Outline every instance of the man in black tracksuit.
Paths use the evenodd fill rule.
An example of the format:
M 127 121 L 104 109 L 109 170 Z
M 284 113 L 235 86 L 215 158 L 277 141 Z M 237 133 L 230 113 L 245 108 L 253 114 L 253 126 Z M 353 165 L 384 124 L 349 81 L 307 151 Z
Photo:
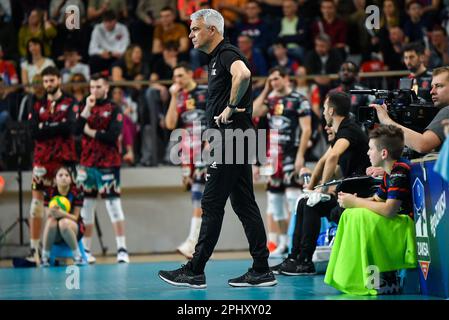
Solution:
M 159 277 L 172 285 L 199 288 L 206 288 L 204 268 L 213 251 L 218 240 L 223 220 L 226 201 L 230 196 L 232 206 L 242 223 L 250 246 L 250 252 L 254 260 L 252 268 L 242 276 L 228 281 L 229 285 L 238 287 L 247 286 L 271 286 L 278 283 L 269 268 L 267 259 L 269 254 L 266 244 L 266 236 L 262 218 L 254 196 L 252 178 L 252 167 L 246 154 L 244 164 L 236 164 L 236 153 L 234 148 L 233 159 L 229 159 L 229 154 L 225 154 L 225 143 L 232 143 L 225 139 L 225 129 L 254 130 L 251 118 L 252 113 L 251 74 L 248 67 L 248 62 L 241 52 L 235 47 L 226 42 L 223 37 L 224 21 L 220 13 L 211 9 L 198 10 L 191 17 L 192 21 L 190 37 L 195 48 L 209 54 L 208 92 L 206 114 L 209 129 L 214 129 L 218 131 L 222 140 L 221 146 L 223 157 L 227 160 L 214 158 L 213 162 L 208 166 L 205 189 L 203 194 L 202 203 L 203 215 L 199 238 L 192 260 L 181 268 L 173 271 L 159 271 Z

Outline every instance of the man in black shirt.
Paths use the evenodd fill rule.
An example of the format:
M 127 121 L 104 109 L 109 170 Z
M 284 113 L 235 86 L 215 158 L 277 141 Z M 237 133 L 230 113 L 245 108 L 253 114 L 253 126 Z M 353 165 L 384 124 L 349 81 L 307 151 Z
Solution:
M 334 175 L 339 175 L 344 178 L 356 175 L 364 175 L 366 169 L 369 165 L 369 159 L 367 155 L 368 147 L 368 138 L 356 122 L 349 117 L 351 102 L 349 94 L 341 92 L 334 92 L 329 94 L 324 104 L 324 115 L 328 127 L 332 127 L 335 136 L 327 152 L 321 157 L 313 171 L 310 183 L 307 187 L 311 192 L 320 180 L 323 184 L 332 180 Z M 338 204 L 335 191 L 324 187 L 317 189 L 306 198 L 301 199 L 297 205 L 295 228 L 291 253 L 282 263 L 270 268 L 274 273 L 289 275 L 305 275 L 316 274 L 312 259 L 321 226 L 321 217 L 326 217 L 337 222 L 342 211 Z
M 185 286 L 195 288 L 206 288 L 204 269 L 206 264 L 211 255 L 218 240 L 224 215 L 224 208 L 228 197 L 230 197 L 232 206 L 242 223 L 248 240 L 251 254 L 253 258 L 253 265 L 248 272 L 239 277 L 228 281 L 229 285 L 237 287 L 259 286 L 272 286 L 278 283 L 269 268 L 267 259 L 269 254 L 266 244 L 266 236 L 263 221 L 254 196 L 252 178 L 252 167 L 247 158 L 244 164 L 235 164 L 235 156 L 231 164 L 214 162 L 207 167 L 206 183 L 201 204 L 203 211 L 202 221 L 199 238 L 191 261 L 177 270 L 158 272 L 161 279 L 175 286 Z M 208 77 L 208 94 L 206 108 L 206 119 L 208 127 L 216 129 L 224 141 L 225 129 L 254 130 L 251 118 L 252 112 L 251 74 L 248 67 L 248 62 L 239 49 L 223 40 L 224 20 L 220 13 L 211 9 L 202 9 L 191 15 L 190 37 L 195 48 L 209 54 Z

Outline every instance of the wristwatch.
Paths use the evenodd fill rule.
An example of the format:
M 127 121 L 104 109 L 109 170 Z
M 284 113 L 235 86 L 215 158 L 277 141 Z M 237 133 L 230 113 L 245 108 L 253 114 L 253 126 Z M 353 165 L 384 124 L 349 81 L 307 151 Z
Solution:
M 236 109 L 237 107 L 237 105 L 233 105 L 230 103 L 228 103 L 227 106 L 228 107 L 232 109 Z

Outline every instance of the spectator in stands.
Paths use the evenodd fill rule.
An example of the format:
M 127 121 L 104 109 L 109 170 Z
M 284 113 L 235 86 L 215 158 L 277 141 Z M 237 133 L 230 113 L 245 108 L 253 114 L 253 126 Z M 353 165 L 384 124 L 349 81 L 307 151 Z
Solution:
M 310 32 L 308 27 L 308 23 L 304 17 L 298 17 L 298 5 L 296 1 L 292 0 L 282 1 L 282 8 L 283 16 L 279 22 L 274 27 L 274 32 L 287 46 L 289 55 L 298 60 L 303 62 L 305 54 L 305 49 L 309 48 L 309 36 Z
M 153 37 L 153 43 L 152 50 L 153 54 L 161 54 L 165 46 L 170 42 L 177 42 L 179 50 L 178 48 L 179 53 L 183 54 L 188 52 L 190 46 L 188 36 L 187 28 L 183 24 L 175 22 L 176 15 L 174 9 L 170 7 L 166 7 L 160 10 L 160 24 L 155 27 Z
M 253 41 L 253 47 L 259 49 L 263 53 L 265 52 L 271 43 L 272 37 L 272 33 L 269 25 L 260 18 L 261 10 L 259 3 L 255 0 L 249 0 L 245 5 L 245 13 L 244 20 L 236 24 L 235 31 L 236 37 L 242 35 L 246 35 L 250 37 Z
M 146 65 L 143 60 L 143 53 L 141 47 L 137 45 L 133 44 L 126 49 L 124 56 L 113 65 L 112 70 L 112 81 L 121 81 L 125 80 L 130 81 L 140 81 L 145 79 L 148 77 L 148 73 L 146 69 Z M 126 91 L 130 94 L 133 99 L 136 100 L 142 87 L 141 85 L 136 84 L 130 87 L 127 87 Z
M 447 36 L 446 30 L 440 26 L 435 26 L 431 32 L 430 37 L 430 43 L 429 48 L 426 52 L 427 60 L 428 60 L 427 67 L 431 70 L 435 68 L 444 66 L 449 64 L 449 40 Z
M 356 10 L 351 14 L 350 14 L 347 21 L 351 36 L 347 38 L 347 42 L 350 48 L 351 54 L 362 54 L 362 60 L 367 60 L 370 56 L 370 54 L 373 50 L 372 46 L 371 41 L 372 36 L 374 36 L 374 32 L 372 32 L 366 28 L 365 23 L 367 18 L 365 10 L 366 8 L 366 0 L 355 0 L 354 3 Z
M 365 90 L 370 89 L 361 85 L 358 81 L 358 77 L 359 67 L 354 62 L 347 60 L 341 66 L 338 74 L 340 83 L 337 87 L 331 90 L 331 92 L 344 92 L 350 95 L 351 99 L 351 107 L 350 111 L 355 119 L 358 115 L 358 108 L 361 106 L 367 106 L 376 99 L 373 95 L 359 94 L 351 94 L 349 90 Z
M 322 18 L 317 19 L 312 26 L 312 35 L 314 38 L 318 35 L 324 33 L 330 37 L 331 41 L 331 48 L 341 49 L 343 53 L 346 45 L 347 30 L 347 26 L 345 22 L 337 17 L 336 3 L 332 0 L 323 0 L 320 7 Z
M 86 26 L 86 10 L 83 1 L 79 0 L 51 0 L 49 11 L 50 17 L 57 29 L 57 34 L 52 43 L 52 49 L 53 57 L 58 57 L 62 55 L 67 44 L 76 44 L 78 48 L 78 52 L 82 57 L 87 59 L 88 55 L 88 47 L 90 36 L 92 30 Z M 79 29 L 75 28 L 67 28 L 66 23 L 67 19 L 73 19 L 68 21 L 74 22 L 74 16 L 69 16 L 71 13 L 66 13 L 66 9 L 70 6 L 76 6 L 79 10 Z
M 293 58 L 288 56 L 288 50 L 285 43 L 282 39 L 279 39 L 274 42 L 272 47 L 273 49 L 273 54 L 275 58 L 272 62 L 272 67 L 280 66 L 285 69 L 290 76 L 294 76 L 296 73 L 300 65 L 298 61 Z
M 395 26 L 388 29 L 389 35 L 388 41 L 382 41 L 380 45 L 385 65 L 387 66 L 389 70 L 404 70 L 405 68 L 403 63 L 402 54 L 403 46 L 406 42 L 405 36 L 403 31 L 399 26 Z
M 8 92 L 6 91 L 7 87 L 6 88 L 5 83 L 2 76 L 0 74 L 0 137 L 3 137 L 3 133 L 6 128 L 6 124 L 9 118 L 9 112 L 7 100 Z M 1 151 L 0 153 L 0 158 L 1 156 Z M 1 141 L 2 143 L 3 145 L 3 141 Z
M 398 126 L 404 131 L 405 141 L 405 145 L 414 150 L 420 153 L 427 153 L 439 148 L 445 139 L 444 130 L 444 126 L 441 122 L 445 119 L 449 119 L 449 67 L 445 66 L 433 70 L 432 77 L 431 91 L 430 92 L 434 106 L 442 108 L 435 117 L 422 134 L 405 127 L 393 121 L 387 113 L 385 104 L 381 106 L 376 104 L 370 105 L 376 108 L 377 113 L 380 123 L 390 125 L 390 124 Z
M 209 6 L 209 1 L 207 0 L 178 0 L 177 3 L 177 8 L 180 20 L 183 22 L 188 23 L 190 20 L 190 15 L 195 12 L 201 9 L 208 8 Z
M 304 65 L 306 68 L 308 74 L 323 75 L 315 77 L 314 81 L 317 83 L 320 89 L 320 96 L 325 97 L 328 90 L 335 86 L 327 75 L 330 74 L 337 73 L 343 61 L 339 51 L 335 49 L 331 49 L 331 41 L 329 36 L 325 34 L 319 34 L 315 39 L 315 50 L 308 53 L 306 57 Z
M 117 17 L 113 11 L 106 11 L 103 16 L 103 22 L 96 25 L 95 26 L 91 36 L 89 47 L 89 52 L 90 60 L 89 62 L 92 74 L 100 72 L 108 71 L 112 64 L 123 56 L 124 53 L 129 44 L 129 33 L 127 27 L 123 24 L 117 22 Z
M 423 62 L 424 58 L 424 49 L 423 45 L 419 42 L 415 42 L 407 44 L 403 47 L 403 55 L 404 63 L 410 72 L 409 78 L 414 79 L 414 83 L 413 88 L 416 92 L 418 96 L 424 99 L 428 102 L 433 102 L 430 93 L 430 89 L 432 78 L 432 73 L 425 66 Z
M 48 58 L 43 55 L 43 44 L 39 39 L 35 38 L 31 38 L 27 44 L 27 50 L 26 59 L 21 65 L 21 80 L 24 85 L 31 83 L 31 81 L 36 74 L 40 74 L 46 67 L 51 66 L 55 66 L 53 60 Z
M 400 11 L 398 6 L 395 0 L 385 0 L 383 3 L 380 22 L 380 29 L 373 29 L 374 36 L 371 41 L 371 43 L 374 47 L 376 52 L 379 51 L 382 44 L 389 41 L 389 29 L 392 27 L 401 27 L 403 24 L 403 18 Z
M 424 38 L 427 38 L 427 35 L 425 33 L 429 27 L 429 22 L 423 18 L 423 13 L 422 6 L 420 2 L 416 0 L 411 0 L 406 5 L 406 10 L 408 17 L 404 24 L 403 28 L 407 43 L 408 42 L 413 42 L 417 41 L 424 42 Z
M 135 162 L 134 149 L 134 144 L 137 133 L 137 104 L 124 94 L 125 92 L 122 87 L 116 87 L 112 88 L 112 101 L 122 108 L 123 116 L 122 141 L 124 148 L 125 153 L 122 158 L 125 162 L 131 165 Z
M 88 20 L 93 23 L 98 23 L 100 18 L 108 11 L 113 11 L 118 20 L 127 19 L 128 16 L 127 4 L 125 0 L 89 0 L 88 4 L 87 17 Z
M 12 92 L 16 90 L 18 88 L 8 88 L 7 86 L 17 85 L 19 81 L 15 66 L 14 65 L 11 61 L 5 60 L 4 59 L 4 54 L 1 44 L 0 46 L 0 76 L 2 79 L 2 83 L 5 87 L 6 86 L 3 90 L 3 95 L 5 96 Z
M 81 21 L 83 24 L 86 19 L 86 11 L 83 0 L 51 0 L 49 7 L 49 12 L 50 18 L 54 23 L 58 25 L 63 24 L 65 25 L 67 15 L 66 10 L 68 6 L 76 6 L 79 10 L 80 23 Z
M 88 83 L 88 79 L 82 74 L 80 73 L 76 73 L 71 76 L 69 83 L 71 84 L 68 88 L 68 92 L 73 95 L 78 102 L 83 102 L 85 98 L 89 93 Z
M 247 35 L 239 35 L 237 42 L 238 47 L 249 63 L 249 68 L 253 77 L 257 77 L 266 76 L 268 73 L 268 67 L 264 57 L 262 53 L 257 49 L 253 47 L 253 42 L 251 38 Z M 253 95 L 256 96 L 258 95 L 258 91 L 264 86 L 264 80 L 253 80 L 252 86 L 253 90 Z
M 64 66 L 61 71 L 62 81 L 64 84 L 69 82 L 71 78 L 74 74 L 82 73 L 86 80 L 90 80 L 90 70 L 89 65 L 85 64 L 81 62 L 81 56 L 79 55 L 78 50 L 74 47 L 67 45 L 65 49 L 64 48 L 64 53 L 62 58 L 64 62 Z
M 413 220 L 413 206 L 410 187 L 410 165 L 405 161 L 400 159 L 404 146 L 404 134 L 401 129 L 394 126 L 380 126 L 370 133 L 370 137 L 368 154 L 372 165 L 383 167 L 385 171 L 382 182 L 376 193 L 371 198 L 361 198 L 349 193 L 339 192 L 338 197 L 338 204 L 345 209 L 341 216 L 325 278 L 326 283 L 346 293 L 360 295 L 392 294 L 400 292 L 400 285 L 396 270 L 407 268 L 416 268 L 417 262 L 416 258 L 415 227 Z M 370 286 L 367 270 L 368 266 L 375 266 L 380 271 L 378 286 Z
M 17 32 L 12 22 L 9 21 L 6 16 L 6 13 L 2 14 L 0 11 L 0 46 L 2 47 L 5 60 L 6 59 L 17 60 L 18 56 L 18 49 Z
M 57 32 L 56 29 L 48 18 L 47 13 L 43 11 L 36 9 L 31 11 L 28 17 L 27 23 L 22 26 L 19 31 L 18 38 L 18 45 L 19 53 L 21 57 L 26 58 L 28 49 L 28 41 L 33 38 L 34 39 L 39 39 L 42 43 L 43 55 L 50 57 L 51 55 L 51 47 L 52 39 L 56 36 Z
M 219 12 L 223 15 L 224 19 L 225 26 L 225 30 L 227 30 L 228 34 L 232 34 L 236 24 L 241 18 L 244 14 L 244 9 L 245 5 L 248 0 L 211 0 L 211 7 Z

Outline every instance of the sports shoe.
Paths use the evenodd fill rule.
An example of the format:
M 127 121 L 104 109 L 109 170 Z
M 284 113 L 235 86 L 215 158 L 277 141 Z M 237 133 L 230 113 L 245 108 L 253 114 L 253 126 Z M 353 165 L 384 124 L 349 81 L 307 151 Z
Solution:
M 78 266 L 83 266 L 87 264 L 87 262 L 82 258 L 84 257 L 80 256 L 78 257 L 74 257 L 74 264 Z
M 193 258 L 193 254 L 195 250 L 195 246 L 196 244 L 193 240 L 189 239 L 186 239 L 181 245 L 177 247 L 177 251 L 188 259 L 192 259 Z
M 281 272 L 281 270 L 285 269 L 287 270 L 293 268 L 297 265 L 297 261 L 294 259 L 290 258 L 286 258 L 286 259 L 279 264 L 278 264 L 274 266 L 270 267 L 270 271 L 277 275 L 283 274 Z
M 49 267 L 50 267 L 50 262 L 48 257 L 42 257 L 40 266 L 44 268 Z
M 198 289 L 202 289 L 207 287 L 206 282 L 205 274 L 203 273 L 198 275 L 194 274 L 190 267 L 186 265 L 182 265 L 181 268 L 171 271 L 159 271 L 159 277 L 164 281 L 174 286 L 187 287 Z
M 90 251 L 90 250 L 85 249 L 85 251 L 87 258 L 87 263 L 90 264 L 94 264 L 96 263 L 96 259 L 92 254 Z
M 235 287 L 262 287 L 273 286 L 277 284 L 277 280 L 276 280 L 274 275 L 272 271 L 264 272 L 260 273 L 251 268 L 249 268 L 247 273 L 239 277 L 232 279 L 228 280 L 228 285 Z
M 274 251 L 275 249 L 276 251 L 277 245 L 277 244 L 271 241 L 269 241 L 267 245 L 267 247 L 270 253 Z
M 126 249 L 124 248 L 119 248 L 117 252 L 117 262 L 120 263 L 128 263 L 130 262 L 128 253 Z
M 395 271 L 391 271 L 393 272 L 385 272 L 380 274 L 380 280 L 379 289 L 377 289 L 377 294 L 379 295 L 400 294 L 402 290 L 400 283 L 400 279 Z
M 39 249 L 36 250 L 35 248 L 30 248 L 30 250 L 29 254 L 25 259 L 32 263 L 34 263 L 38 266 L 39 266 L 41 257 L 41 253 Z
M 295 263 L 291 263 L 286 265 L 282 268 L 281 268 L 280 272 L 285 275 L 295 276 L 300 275 L 315 275 L 316 273 L 315 267 L 312 261 L 311 260 L 307 260 L 303 261 L 294 260 Z
M 288 247 L 286 246 L 278 246 L 274 251 L 270 252 L 269 257 L 270 258 L 284 258 L 288 253 Z

